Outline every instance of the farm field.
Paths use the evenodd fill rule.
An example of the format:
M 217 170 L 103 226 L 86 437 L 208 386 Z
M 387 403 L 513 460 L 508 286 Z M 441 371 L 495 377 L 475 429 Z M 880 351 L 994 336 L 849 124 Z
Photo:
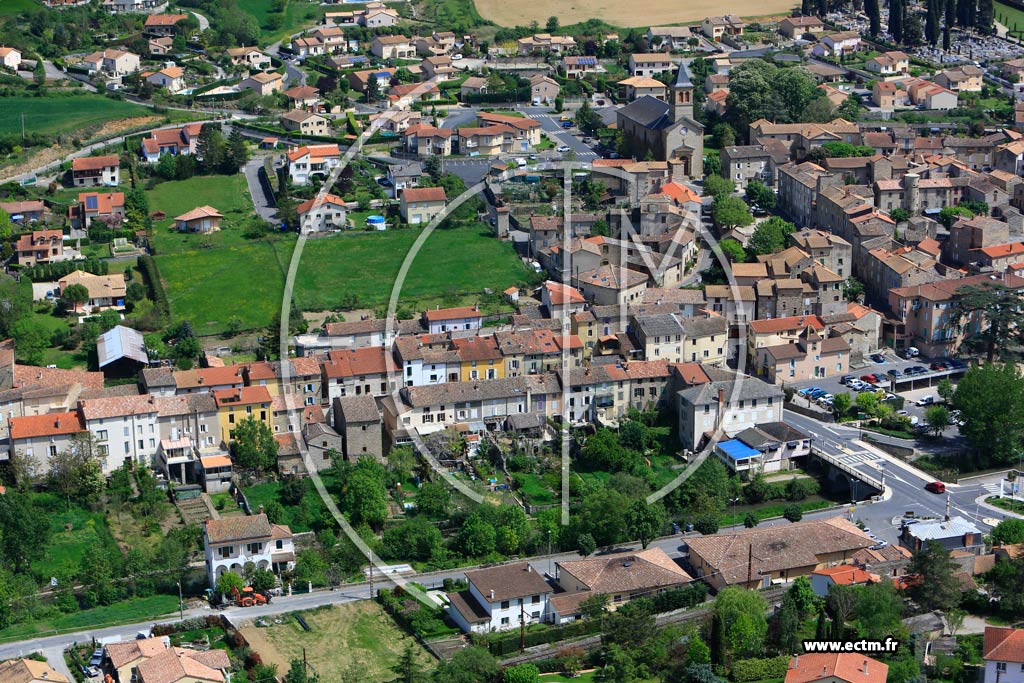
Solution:
M 0 117 L 0 134 L 21 133 L 21 114 L 25 115 L 26 127 L 38 133 L 54 135 L 63 134 L 89 127 L 99 126 L 111 120 L 148 116 L 152 113 L 148 108 L 131 102 L 115 100 L 101 95 L 86 94 L 65 96 L 31 97 L 16 96 L 3 98 L 4 116 Z
M 376 602 L 360 601 L 302 613 L 312 630 L 306 633 L 294 619 L 286 617 L 285 623 L 265 627 L 245 626 L 241 630 L 254 652 L 259 652 L 264 662 L 277 665 L 279 672 L 287 671 L 292 658 L 302 658 L 304 650 L 313 671 L 325 675 L 337 675 L 353 667 L 358 667 L 364 681 L 391 681 L 397 676 L 392 670 L 408 643 L 414 644 L 424 673 L 433 668 L 433 661 L 413 639 L 402 631 Z
M 628 27 L 697 22 L 708 16 L 732 13 L 745 17 L 787 14 L 794 8 L 793 0 L 734 0 L 723 4 L 714 0 L 697 0 L 685 3 L 665 3 L 654 0 L 638 0 L 640 4 L 615 2 L 617 0 L 572 0 L 568 3 L 555 7 L 546 0 L 525 0 L 515 3 L 510 3 L 503 0 L 475 0 L 476 9 L 483 18 L 507 27 L 528 25 L 532 20 L 543 26 L 549 16 L 557 15 L 562 26 L 597 18 L 617 26 Z

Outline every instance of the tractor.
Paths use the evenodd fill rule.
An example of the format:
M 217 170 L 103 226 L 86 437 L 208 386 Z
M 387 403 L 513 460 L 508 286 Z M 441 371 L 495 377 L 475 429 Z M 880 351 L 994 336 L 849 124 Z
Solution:
M 242 607 L 250 607 L 256 605 L 264 605 L 270 603 L 270 596 L 257 592 L 250 586 L 246 586 L 240 591 L 236 588 L 232 588 L 232 595 L 236 604 Z

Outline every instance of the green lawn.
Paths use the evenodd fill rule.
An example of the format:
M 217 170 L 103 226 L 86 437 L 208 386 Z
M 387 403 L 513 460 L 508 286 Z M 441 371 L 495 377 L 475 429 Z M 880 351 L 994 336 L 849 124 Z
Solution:
M 3 102 L 4 116 L 0 117 L 0 134 L 21 133 L 21 115 L 24 114 L 26 127 L 38 133 L 53 135 L 68 133 L 88 127 L 98 126 L 112 120 L 152 115 L 151 110 L 141 105 L 91 94 L 67 96 L 27 97 L 4 97 Z M 11 0 L 0 0 L 5 3 Z
M 1018 9 L 1002 3 L 996 2 L 994 10 L 996 20 L 1005 25 L 1011 30 L 1024 30 L 1024 12 Z
M 0 16 L 11 16 L 20 14 L 39 6 L 39 5 L 31 0 L 0 0 Z
M 326 508 L 311 480 L 306 479 L 307 491 L 301 503 L 296 506 L 284 506 L 285 514 L 280 523 L 287 525 L 296 533 L 311 531 L 311 522 L 315 519 L 327 514 Z M 251 508 L 255 511 L 261 505 L 265 506 L 272 501 L 280 502 L 278 495 L 280 487 L 280 482 L 268 482 L 263 484 L 247 487 L 244 492 Z M 336 488 L 336 481 L 328 475 L 321 475 L 325 485 L 330 492 Z M 227 510 L 233 509 L 229 500 Z
M 557 500 L 555 493 L 549 488 L 545 484 L 540 476 L 532 473 L 517 473 L 512 476 L 519 487 L 519 491 L 528 504 L 537 505 L 546 505 L 555 503 Z
M 63 566 L 78 567 L 86 551 L 91 546 L 110 542 L 110 533 L 104 514 L 89 512 L 76 506 L 68 509 L 63 500 L 52 494 L 38 494 L 51 512 L 48 516 L 52 535 L 44 556 L 31 564 L 33 572 L 47 581 L 49 577 L 54 576 Z
M 183 235 L 166 229 L 173 223 L 173 217 L 201 205 L 211 205 L 225 215 L 225 221 L 229 226 L 235 221 L 252 214 L 253 207 L 244 175 L 240 173 L 235 175 L 196 176 L 187 180 L 162 182 L 148 192 L 151 211 L 164 211 L 167 215 L 167 220 L 156 222 L 157 234 L 155 241 L 159 254 L 171 251 L 188 251 L 199 246 L 204 237 L 197 235 Z M 223 230 L 214 236 L 221 240 L 228 230 Z
M 152 597 L 127 600 L 107 607 L 100 607 L 27 623 L 18 624 L 0 631 L 0 642 L 10 642 L 38 636 L 96 628 L 150 621 L 162 616 L 178 612 L 178 596 L 158 595 Z

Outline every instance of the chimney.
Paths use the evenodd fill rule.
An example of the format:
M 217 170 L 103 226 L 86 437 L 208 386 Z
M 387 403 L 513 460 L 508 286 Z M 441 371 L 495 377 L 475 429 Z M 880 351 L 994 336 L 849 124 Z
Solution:
M 796 670 L 799 666 L 799 656 L 798 654 L 794 656 L 792 660 L 792 664 L 791 668 Z
M 863 673 L 868 676 L 868 659 L 865 659 L 863 663 Z
M 264 507 L 261 503 L 258 508 L 258 513 L 260 514 L 264 514 Z
M 716 421 L 716 430 L 721 427 L 721 425 L 724 419 L 725 395 L 725 390 L 723 386 L 718 389 L 718 399 L 717 397 L 718 411 Z
M 822 675 L 822 677 L 826 677 L 827 675 L 827 666 L 823 666 Z
M 495 592 L 492 588 L 492 590 L 490 590 L 489 595 L 490 599 L 493 600 L 495 596 Z

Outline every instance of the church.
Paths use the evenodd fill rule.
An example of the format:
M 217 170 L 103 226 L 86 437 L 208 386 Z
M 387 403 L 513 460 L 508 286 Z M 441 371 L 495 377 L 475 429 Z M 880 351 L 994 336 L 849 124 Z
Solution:
M 655 160 L 669 162 L 673 178 L 680 180 L 686 178 L 701 178 L 703 174 L 703 126 L 693 118 L 693 96 L 694 86 L 685 65 L 680 63 L 673 82 L 669 86 L 669 101 L 665 102 L 649 95 L 637 99 L 617 111 L 617 128 L 623 132 L 633 156 L 641 160 L 647 158 L 648 154 Z

